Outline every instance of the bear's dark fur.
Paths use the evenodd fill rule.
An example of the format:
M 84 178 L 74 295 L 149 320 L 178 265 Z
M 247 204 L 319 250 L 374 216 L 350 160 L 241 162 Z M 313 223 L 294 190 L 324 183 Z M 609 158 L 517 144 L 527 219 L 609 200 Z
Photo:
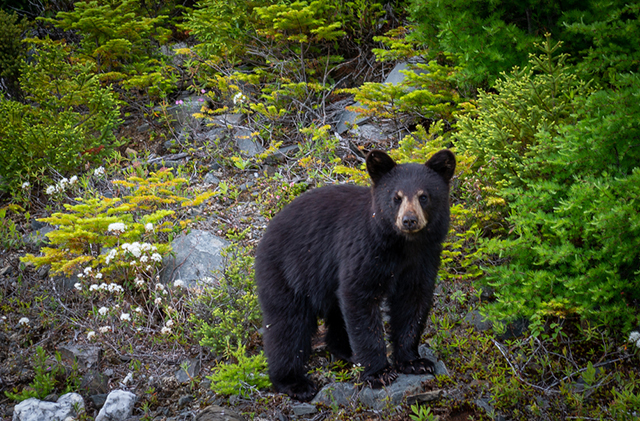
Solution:
M 302 401 L 311 399 L 317 389 L 305 375 L 305 364 L 311 352 L 311 339 L 317 328 L 317 317 L 323 318 L 327 329 L 326 342 L 334 356 L 362 365 L 363 370 L 361 379 L 374 387 L 379 387 L 394 380 L 398 376 L 387 360 L 380 306 L 381 300 L 386 296 L 390 312 L 390 324 L 395 368 L 402 373 L 425 373 L 432 370 L 432 363 L 419 357 L 417 349 L 432 302 L 433 291 L 443 242 L 450 226 L 449 183 L 455 168 L 455 157 L 450 150 L 439 151 L 424 164 L 396 164 L 385 152 L 374 150 L 367 156 L 366 165 L 374 186 L 370 188 L 351 185 L 337 185 L 318 188 L 301 195 L 274 217 L 256 251 L 255 271 L 259 297 L 264 319 L 264 342 L 270 377 L 275 389 Z

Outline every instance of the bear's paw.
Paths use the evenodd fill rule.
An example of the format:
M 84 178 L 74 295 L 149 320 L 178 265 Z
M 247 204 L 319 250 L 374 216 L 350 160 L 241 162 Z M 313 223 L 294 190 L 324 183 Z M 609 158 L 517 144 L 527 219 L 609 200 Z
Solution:
M 419 358 L 413 361 L 399 362 L 396 365 L 398 371 L 405 374 L 433 374 L 435 369 L 434 363 L 427 359 L 423 358 Z

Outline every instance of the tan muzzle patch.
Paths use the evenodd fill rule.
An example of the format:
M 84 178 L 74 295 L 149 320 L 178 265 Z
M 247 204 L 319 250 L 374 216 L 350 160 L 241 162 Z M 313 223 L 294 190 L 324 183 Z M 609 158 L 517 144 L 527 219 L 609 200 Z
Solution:
M 401 203 L 396 218 L 396 225 L 400 231 L 408 233 L 414 233 L 423 229 L 427 224 L 427 219 L 420 203 L 419 198 L 423 193 L 423 191 L 418 191 L 413 195 L 409 196 L 405 195 L 403 191 L 398 191 L 396 195 L 397 198 L 401 199 Z

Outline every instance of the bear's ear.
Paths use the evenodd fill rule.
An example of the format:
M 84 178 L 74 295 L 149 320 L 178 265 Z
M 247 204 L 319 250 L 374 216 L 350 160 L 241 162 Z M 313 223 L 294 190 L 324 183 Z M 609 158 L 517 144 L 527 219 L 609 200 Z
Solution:
M 425 164 L 429 168 L 441 175 L 442 178 L 448 183 L 451 179 L 454 173 L 456 165 L 455 155 L 448 149 L 445 149 L 438 152 L 431 157 Z
M 367 170 L 374 184 L 377 184 L 379 180 L 396 166 L 396 164 L 390 156 L 384 152 L 379 150 L 372 150 L 367 156 L 366 160 L 366 164 Z

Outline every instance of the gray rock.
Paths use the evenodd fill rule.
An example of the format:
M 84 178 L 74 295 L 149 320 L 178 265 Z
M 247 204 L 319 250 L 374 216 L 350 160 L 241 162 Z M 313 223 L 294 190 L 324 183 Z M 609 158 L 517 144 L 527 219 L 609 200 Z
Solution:
M 478 310 L 474 310 L 465 315 L 464 321 L 474 326 L 475 329 L 480 332 L 485 331 L 490 329 L 494 326 L 491 321 L 487 320 L 482 316 Z
M 384 130 L 376 125 L 372 124 L 367 124 L 360 126 L 356 129 L 352 130 L 352 132 L 360 137 L 376 142 L 381 142 L 386 140 L 390 137 L 388 133 Z
M 55 402 L 49 402 L 41 401 L 35 398 L 31 398 L 24 401 L 15 406 L 12 421 L 64 421 L 69 417 L 74 418 L 78 416 L 80 412 L 84 412 L 84 402 L 81 396 L 76 393 L 70 393 L 62 396 Z
M 405 396 L 410 396 L 415 395 L 423 391 L 422 386 L 422 382 L 435 378 L 431 375 L 417 375 L 399 374 L 398 378 L 390 385 L 386 387 L 378 389 L 373 389 L 369 387 L 365 387 L 359 390 L 353 383 L 334 383 L 327 385 L 321 389 L 311 402 L 312 404 L 321 403 L 330 406 L 336 405 L 345 406 L 355 401 L 369 408 L 376 410 L 382 409 L 388 405 L 396 405 L 401 403 Z
M 428 359 L 434 363 L 434 375 L 439 376 L 443 375 L 445 376 L 449 376 L 448 370 L 442 361 L 438 360 L 434 352 L 427 346 L 427 345 L 423 344 L 419 346 L 418 350 L 420 357 Z
M 109 395 L 105 393 L 103 394 L 99 394 L 91 395 L 89 398 L 93 403 L 95 407 L 99 410 L 103 407 L 105 403 L 108 396 Z
M 203 184 L 208 185 L 216 185 L 220 183 L 220 181 L 218 177 L 214 175 L 213 171 L 208 173 L 207 173 L 203 179 Z
M 194 401 L 194 397 L 191 395 L 184 395 L 180 397 L 178 401 L 178 407 L 181 408 L 182 408 L 193 401 Z
M 246 421 L 246 419 L 241 415 L 233 410 L 215 405 L 213 405 L 206 408 L 202 411 L 196 416 L 196 421 Z
M 47 234 L 55 230 L 53 226 L 48 225 L 44 224 L 46 225 L 40 226 L 36 231 L 23 235 L 23 240 L 26 245 L 33 248 L 39 248 L 49 244 L 49 240 Z
M 105 375 L 93 370 L 91 370 L 83 376 L 81 382 L 80 389 L 86 392 L 85 396 L 87 395 L 92 396 L 90 395 L 104 394 L 106 395 L 109 389 L 108 384 L 108 377 Z
M 422 403 L 431 402 L 439 399 L 445 396 L 446 392 L 441 389 L 437 389 L 439 390 L 434 390 L 426 392 L 417 393 L 412 395 L 407 395 L 407 402 L 410 406 L 415 403 Z
M 319 391 L 311 402 L 312 404 L 321 403 L 329 406 L 336 405 L 345 406 L 349 404 L 351 400 L 357 396 L 357 389 L 353 383 L 332 383 L 325 386 Z
M 214 124 L 216 124 L 225 127 L 234 127 L 240 125 L 244 121 L 245 115 L 243 114 L 221 114 L 208 120 Z
M 298 416 L 309 415 L 313 414 L 317 412 L 317 408 L 313 404 L 307 403 L 302 403 L 298 404 L 291 405 L 291 409 L 294 415 Z
M 223 260 L 220 251 L 229 244 L 229 242 L 206 231 L 196 230 L 192 230 L 189 234 L 180 236 L 173 241 L 171 245 L 175 256 L 166 256 L 163 262 L 164 268 L 161 274 L 161 281 L 166 284 L 170 283 L 178 279 L 184 281 L 187 285 L 196 283 L 200 281 L 205 282 L 215 281 L 216 272 L 223 269 Z
M 97 346 L 85 345 L 80 345 L 70 342 L 58 346 L 58 351 L 60 352 L 62 359 L 70 364 L 73 364 L 74 360 L 77 360 L 79 368 L 83 369 L 87 369 L 95 367 L 100 363 L 102 352 L 101 348 Z
M 130 392 L 121 390 L 115 390 L 109 393 L 103 407 L 100 410 L 94 421 L 123 421 L 130 417 L 137 399 L 136 395 Z
M 263 152 L 264 150 L 263 146 L 260 144 L 258 139 L 253 135 L 253 131 L 248 128 L 240 128 L 234 131 L 234 139 L 238 148 L 239 148 L 242 153 L 251 157 Z
M 373 389 L 369 387 L 363 388 L 359 396 L 359 401 L 366 406 L 373 409 L 378 410 L 382 409 L 390 404 L 395 405 L 400 404 L 406 395 L 413 395 L 422 392 L 422 383 L 435 377 L 431 375 L 419 375 L 399 374 L 397 379 L 389 386 L 379 389 Z
M 497 338 L 502 341 L 520 337 L 524 334 L 529 325 L 529 321 L 524 318 L 520 318 L 510 322 L 506 325 L 506 329 L 504 333 Z
M 197 377 L 199 373 L 201 368 L 201 364 L 199 358 L 195 358 L 184 361 L 181 365 L 179 369 L 174 373 L 176 380 L 180 383 L 185 384 L 190 382 L 193 378 Z

